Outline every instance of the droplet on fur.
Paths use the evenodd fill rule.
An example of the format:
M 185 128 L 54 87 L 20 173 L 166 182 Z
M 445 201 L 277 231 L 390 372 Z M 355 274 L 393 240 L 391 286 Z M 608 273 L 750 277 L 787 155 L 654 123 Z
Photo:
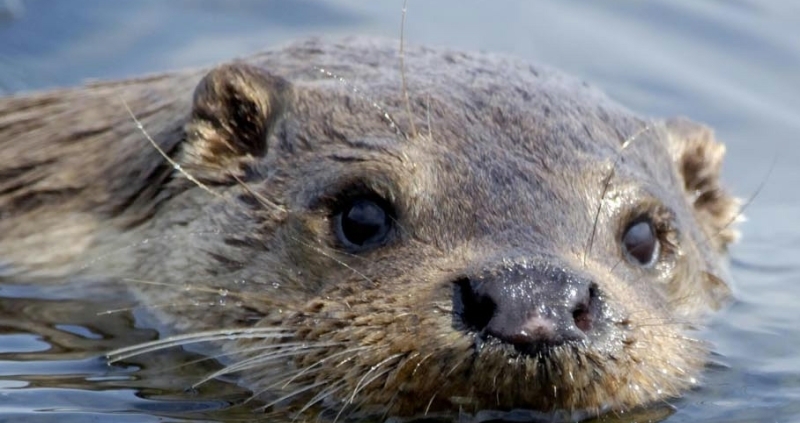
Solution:
M 226 297 L 229 293 L 229 292 L 227 289 L 221 288 L 218 290 L 218 294 L 222 297 Z

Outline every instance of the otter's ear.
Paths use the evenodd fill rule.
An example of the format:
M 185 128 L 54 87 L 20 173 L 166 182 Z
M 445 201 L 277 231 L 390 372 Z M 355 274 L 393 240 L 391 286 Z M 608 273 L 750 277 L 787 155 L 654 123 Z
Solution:
M 712 129 L 685 118 L 674 118 L 665 122 L 672 154 L 679 172 L 683 179 L 687 197 L 694 207 L 695 213 L 713 246 L 719 251 L 725 251 L 730 243 L 736 240 L 739 234 L 735 224 L 740 218 L 740 202 L 723 188 L 720 180 L 722 163 L 726 147 L 715 140 Z
M 228 181 L 231 173 L 236 173 L 243 163 L 265 155 L 267 148 L 267 137 L 289 101 L 291 89 L 289 82 L 253 66 L 239 63 L 220 66 L 210 71 L 201 81 L 195 90 L 191 116 L 185 128 L 186 137 L 180 162 L 193 176 L 203 180 L 219 182 Z

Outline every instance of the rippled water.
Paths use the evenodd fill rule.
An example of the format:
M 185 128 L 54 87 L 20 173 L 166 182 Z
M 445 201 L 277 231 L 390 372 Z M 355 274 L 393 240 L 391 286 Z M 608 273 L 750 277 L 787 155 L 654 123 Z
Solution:
M 633 416 L 619 416 L 621 421 L 713 422 L 800 421 L 800 330 L 796 324 L 800 299 L 800 168 L 800 21 L 800 4 L 791 0 L 651 0 L 646 2 L 512 1 L 501 3 L 457 0 L 426 2 L 410 1 L 406 32 L 409 42 L 508 52 L 534 61 L 552 64 L 595 83 L 630 108 L 654 115 L 684 115 L 711 124 L 728 146 L 725 179 L 737 194 L 749 200 L 743 241 L 732 250 L 737 302 L 717 316 L 705 336 L 715 343 L 716 355 L 702 387 L 663 407 Z M 218 61 L 312 34 L 370 34 L 398 37 L 401 2 L 321 1 L 90 1 L 0 0 L 0 93 L 76 84 L 90 78 L 115 78 Z M 218 380 L 191 391 L 186 388 L 216 365 L 186 351 L 169 351 L 121 366 L 108 366 L 100 357 L 108 349 L 157 338 L 155 330 L 136 326 L 132 313 L 97 314 L 126 304 L 79 295 L 66 296 L 47 289 L 0 285 L 0 421 L 57 422 L 241 421 L 254 417 L 245 407 L 231 407 L 247 395 L 234 385 Z

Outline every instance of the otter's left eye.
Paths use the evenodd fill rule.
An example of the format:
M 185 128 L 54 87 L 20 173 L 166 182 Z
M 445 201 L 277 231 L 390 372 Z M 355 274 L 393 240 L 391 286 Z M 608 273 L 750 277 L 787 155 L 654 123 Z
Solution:
M 350 202 L 343 207 L 340 213 L 336 214 L 334 222 L 336 234 L 339 240 L 344 246 L 354 250 L 361 250 L 382 245 L 388 237 L 392 224 L 391 213 L 386 207 L 371 199 L 358 198 Z
M 622 239 L 623 248 L 628 259 L 630 261 L 641 266 L 648 267 L 654 264 L 659 254 L 660 244 L 652 222 L 645 220 L 634 223 L 627 228 Z

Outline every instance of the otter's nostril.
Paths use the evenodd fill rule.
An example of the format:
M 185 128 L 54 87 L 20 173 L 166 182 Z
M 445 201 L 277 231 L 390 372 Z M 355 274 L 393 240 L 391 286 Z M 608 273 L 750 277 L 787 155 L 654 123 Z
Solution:
M 585 333 L 589 331 L 592 325 L 592 320 L 587 306 L 581 305 L 573 311 L 573 318 L 575 326 Z
M 575 307 L 572 314 L 573 320 L 576 327 L 585 333 L 587 333 L 592 329 L 593 323 L 592 311 L 597 295 L 597 286 L 593 283 L 589 288 L 586 298 Z
M 497 307 L 496 303 L 488 296 L 480 293 L 476 290 L 475 282 L 467 278 L 460 278 L 454 282 L 453 309 L 456 317 L 461 319 L 461 323 L 468 329 L 480 332 L 486 328 L 494 315 Z

